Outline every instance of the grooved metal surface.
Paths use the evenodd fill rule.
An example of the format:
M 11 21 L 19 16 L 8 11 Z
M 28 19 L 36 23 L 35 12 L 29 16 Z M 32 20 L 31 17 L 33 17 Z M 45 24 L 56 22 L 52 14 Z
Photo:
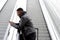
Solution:
M 27 0 L 27 13 L 32 20 L 34 27 L 38 28 L 39 29 L 38 33 L 39 31 L 38 36 L 38 40 L 51 40 L 47 29 L 47 26 L 44 19 L 41 9 L 39 2 L 39 0 Z
M 17 0 L 8 0 L 6 4 L 4 6 L 1 12 L 0 13 L 0 40 L 3 40 L 6 30 L 8 26 L 8 23 L 12 14 L 16 1 Z

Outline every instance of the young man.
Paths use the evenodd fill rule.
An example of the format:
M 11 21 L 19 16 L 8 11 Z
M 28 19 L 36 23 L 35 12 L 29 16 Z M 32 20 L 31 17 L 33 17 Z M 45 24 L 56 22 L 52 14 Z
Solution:
M 22 32 L 23 36 L 22 36 L 25 40 L 35 40 L 36 37 L 36 33 L 32 23 L 29 18 L 26 16 L 26 12 L 22 8 L 19 8 L 17 9 L 17 14 L 20 17 L 21 20 L 19 21 L 19 23 L 15 23 L 10 21 L 9 22 L 11 26 L 15 27 L 16 29 L 18 29 L 18 31 L 20 33 L 20 30 Z M 24 37 L 23 36 L 24 36 Z M 23 40 L 23 39 L 22 40 Z

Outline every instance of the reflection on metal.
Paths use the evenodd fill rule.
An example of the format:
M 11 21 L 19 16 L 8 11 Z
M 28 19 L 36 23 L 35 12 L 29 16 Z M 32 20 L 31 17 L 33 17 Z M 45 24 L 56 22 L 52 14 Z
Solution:
M 38 33 L 39 29 L 38 28 L 34 28 L 36 29 L 36 40 L 38 40 Z

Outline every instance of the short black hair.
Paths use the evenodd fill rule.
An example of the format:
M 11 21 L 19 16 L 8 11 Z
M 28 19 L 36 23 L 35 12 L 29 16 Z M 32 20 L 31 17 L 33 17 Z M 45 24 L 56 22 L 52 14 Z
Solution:
M 23 11 L 23 9 L 22 8 L 18 8 L 17 11 Z

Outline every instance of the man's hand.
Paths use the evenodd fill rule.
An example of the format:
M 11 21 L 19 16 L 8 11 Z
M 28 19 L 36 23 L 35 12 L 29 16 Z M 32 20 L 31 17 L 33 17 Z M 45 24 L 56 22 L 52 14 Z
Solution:
M 10 25 L 12 26 L 14 23 L 15 22 L 9 21 Z
M 9 21 L 10 25 L 17 29 L 19 28 L 19 25 L 15 25 L 17 24 L 11 21 Z

